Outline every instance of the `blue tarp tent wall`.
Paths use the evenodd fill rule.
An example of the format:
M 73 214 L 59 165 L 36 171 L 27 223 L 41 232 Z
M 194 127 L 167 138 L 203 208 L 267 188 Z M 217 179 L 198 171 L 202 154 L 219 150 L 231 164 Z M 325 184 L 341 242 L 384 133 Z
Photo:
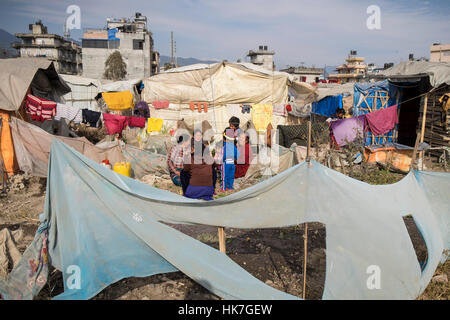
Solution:
M 344 95 L 341 94 L 334 96 L 328 96 L 318 101 L 312 103 L 312 113 L 317 114 L 324 116 L 329 117 L 335 116 L 337 108 L 343 108 L 343 103 L 342 99 Z
M 114 282 L 127 277 L 139 277 L 179 270 L 214 294 L 226 299 L 296 299 L 297 297 L 275 289 L 254 277 L 223 253 L 174 229 L 167 224 L 198 224 L 236 228 L 271 228 L 291 226 L 307 222 L 320 222 L 326 226 L 326 276 L 322 299 L 415 299 L 425 290 L 439 263 L 447 260 L 450 246 L 450 200 L 448 196 L 450 185 L 450 173 L 438 172 L 412 171 L 396 184 L 375 186 L 353 179 L 313 161 L 310 166 L 303 162 L 263 182 L 228 196 L 210 201 L 192 200 L 171 192 L 156 188 L 119 174 L 85 157 L 59 140 L 54 138 L 51 147 L 44 212 L 41 216 L 41 225 L 33 241 L 5 281 L 0 280 L 0 294 L 6 299 L 32 299 L 44 285 L 48 276 L 48 266 L 52 265 L 63 273 L 64 292 L 55 299 L 89 299 Z M 421 267 L 403 219 L 404 215 L 411 215 L 424 239 L 428 254 L 427 265 Z M 375 266 L 381 270 L 380 287 L 376 289 L 368 285 L 372 278 L 370 270 Z
M 389 107 L 399 103 L 401 98 L 401 91 L 387 80 L 371 83 L 356 83 L 354 86 L 353 115 L 358 116 Z M 398 124 L 394 129 L 383 135 L 376 136 L 369 130 L 365 136 L 365 145 L 380 144 L 391 142 L 396 142 L 396 137 L 398 129 Z

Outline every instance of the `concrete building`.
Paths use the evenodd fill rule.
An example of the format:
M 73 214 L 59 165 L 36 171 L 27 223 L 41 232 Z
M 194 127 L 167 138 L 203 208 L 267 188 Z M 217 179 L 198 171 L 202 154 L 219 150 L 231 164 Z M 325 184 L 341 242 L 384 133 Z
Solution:
M 15 36 L 23 41 L 11 44 L 13 48 L 17 49 L 21 57 L 44 57 L 53 62 L 57 72 L 63 74 L 68 74 L 77 75 L 82 73 L 82 67 L 81 48 L 75 43 L 55 34 L 47 34 L 47 27 L 45 27 L 40 20 L 33 24 L 28 25 L 31 33 L 16 33 Z
M 292 75 L 293 75 L 295 81 L 301 82 L 312 83 L 317 82 L 321 79 L 322 79 L 324 73 L 324 69 L 322 68 L 306 67 L 288 67 L 290 68 L 279 70 L 282 72 L 286 72 Z
M 353 82 L 357 82 L 365 76 L 367 72 L 367 65 L 364 64 L 365 58 L 357 56 L 357 51 L 352 50 L 349 55 L 346 59 L 346 63 L 337 67 L 336 66 L 337 74 L 329 74 L 328 79 L 332 80 L 336 80 L 342 83 Z
M 430 48 L 430 62 L 450 62 L 450 44 L 433 44 Z
M 152 34 L 147 28 L 147 17 L 143 16 L 137 12 L 134 17 L 130 19 L 116 19 L 108 18 L 106 29 L 85 29 L 82 41 L 83 71 L 83 77 L 102 79 L 105 68 L 105 62 L 111 53 L 117 50 L 121 53 L 123 59 L 127 66 L 127 72 L 126 79 L 146 78 L 159 72 L 159 53 L 154 50 L 154 43 Z
M 266 46 L 259 46 L 259 49 L 255 51 L 251 50 L 249 52 L 247 56 L 251 57 L 250 58 L 250 62 L 256 65 L 259 65 L 271 71 L 275 69 L 274 61 L 274 57 L 273 57 L 275 53 L 274 51 L 268 51 L 268 47 Z

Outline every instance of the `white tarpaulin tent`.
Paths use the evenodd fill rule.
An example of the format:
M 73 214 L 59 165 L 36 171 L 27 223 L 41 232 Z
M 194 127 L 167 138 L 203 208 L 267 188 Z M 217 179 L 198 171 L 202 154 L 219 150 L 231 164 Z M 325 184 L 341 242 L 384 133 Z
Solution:
M 248 63 L 232 63 L 224 62 L 209 65 L 200 64 L 174 69 L 154 76 L 144 80 L 143 100 L 150 104 L 154 101 L 165 100 L 175 104 L 187 104 L 192 101 L 197 102 L 206 102 L 216 105 L 222 105 L 240 103 L 254 104 L 259 103 L 268 103 L 272 104 L 289 102 L 289 88 L 291 86 L 296 96 L 314 100 L 314 87 L 304 83 L 294 83 L 291 76 L 285 72 L 269 71 Z
M 71 92 L 67 94 L 63 97 L 67 105 L 75 106 L 81 109 L 87 109 L 95 111 L 101 111 L 95 98 L 99 93 L 106 92 L 130 91 L 135 94 L 134 86 L 140 83 L 140 79 L 125 80 L 112 82 L 113 81 L 102 79 L 94 79 L 71 75 L 60 75 L 66 82 L 71 89 Z
M 63 96 L 66 104 L 72 106 L 83 109 L 84 108 L 95 111 L 99 111 L 95 98 L 98 94 L 101 83 L 99 80 L 81 77 L 80 76 L 68 75 L 61 74 L 60 76 L 63 78 L 71 89 L 72 91 Z
M 250 113 L 242 113 L 235 106 L 241 104 L 280 104 L 289 102 L 289 94 L 293 95 L 297 103 L 302 105 L 314 101 L 316 97 L 315 88 L 305 83 L 294 82 L 292 76 L 287 73 L 267 70 L 249 63 L 233 63 L 224 62 L 212 64 L 198 64 L 172 69 L 144 80 L 144 88 L 141 95 L 143 100 L 150 104 L 154 101 L 170 101 L 170 106 L 165 109 L 155 109 L 150 105 L 150 112 L 152 117 L 164 119 L 164 125 L 168 127 L 175 125 L 178 120 L 184 119 L 190 125 L 208 120 L 215 130 L 222 131 L 228 124 L 228 119 L 232 116 L 239 117 L 243 126 L 252 118 Z M 190 111 L 189 102 L 208 102 L 208 112 Z M 272 127 L 286 123 L 286 117 L 273 115 L 272 120 Z

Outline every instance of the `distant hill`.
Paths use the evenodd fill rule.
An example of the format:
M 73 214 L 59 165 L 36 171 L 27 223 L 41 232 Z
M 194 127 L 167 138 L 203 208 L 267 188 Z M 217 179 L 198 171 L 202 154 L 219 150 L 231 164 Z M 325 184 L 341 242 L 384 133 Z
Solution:
M 20 40 L 13 35 L 2 29 L 0 29 L 0 58 L 6 58 L 17 57 L 17 54 L 15 49 L 11 48 L 11 43 L 18 41 Z
M 188 65 L 201 63 L 206 64 L 216 63 L 219 61 L 211 60 L 202 60 L 194 58 L 186 58 L 178 57 L 177 60 L 178 66 L 186 66 Z M 165 63 L 170 63 L 172 57 L 168 56 L 161 55 L 160 58 L 160 66 L 163 67 Z

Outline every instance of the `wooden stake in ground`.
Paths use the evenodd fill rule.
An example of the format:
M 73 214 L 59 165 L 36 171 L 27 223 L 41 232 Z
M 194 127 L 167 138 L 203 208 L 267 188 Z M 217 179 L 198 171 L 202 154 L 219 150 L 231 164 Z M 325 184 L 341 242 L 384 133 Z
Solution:
M 218 232 L 219 244 L 219 248 L 220 252 L 222 252 L 226 254 L 226 248 L 225 235 L 224 228 L 222 227 L 218 227 Z
M 302 298 L 305 299 L 306 295 L 306 281 L 307 261 L 307 250 L 308 230 L 308 225 L 309 224 L 305 223 L 304 236 L 303 235 L 304 241 L 304 257 L 303 278 L 303 285 Z M 308 167 L 312 167 L 310 155 L 311 143 L 311 121 L 308 121 L 308 132 L 307 151 L 307 155 L 306 160 L 307 158 Z
M 416 156 L 418 148 L 420 137 L 419 133 L 418 135 L 417 133 L 415 145 L 412 156 L 410 170 L 417 169 L 416 166 Z

